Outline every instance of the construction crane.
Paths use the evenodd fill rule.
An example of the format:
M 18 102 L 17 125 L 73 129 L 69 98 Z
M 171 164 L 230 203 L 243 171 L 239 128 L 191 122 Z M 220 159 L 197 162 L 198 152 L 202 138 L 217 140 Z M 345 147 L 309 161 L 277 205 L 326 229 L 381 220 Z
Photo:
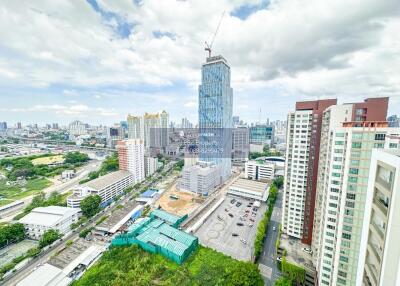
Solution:
M 223 11 L 223 12 L 220 19 L 217 27 L 210 43 L 209 45 L 206 40 L 205 45 L 205 51 L 208 51 L 208 57 L 210 58 L 211 56 L 212 46 L 216 37 L 217 34 L 223 18 L 225 13 L 225 11 Z

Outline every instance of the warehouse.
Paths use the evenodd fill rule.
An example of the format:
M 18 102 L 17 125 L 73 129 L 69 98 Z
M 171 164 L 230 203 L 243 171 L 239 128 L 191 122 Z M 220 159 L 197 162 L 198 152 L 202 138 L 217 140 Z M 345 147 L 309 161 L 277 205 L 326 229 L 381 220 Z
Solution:
M 249 180 L 241 178 L 238 178 L 237 180 L 233 182 L 229 188 L 228 193 L 229 194 L 242 197 L 244 198 L 257 200 L 265 202 L 267 200 L 268 196 L 269 184 L 257 181 Z
M 152 253 L 158 253 L 170 259 L 179 264 L 182 264 L 193 251 L 197 248 L 198 242 L 198 238 L 177 229 L 179 225 L 186 217 L 178 217 L 161 210 L 155 210 L 149 215 L 151 216 L 139 220 L 129 228 L 129 231 L 125 234 L 119 235 L 112 241 L 112 245 L 117 246 L 136 244 L 145 250 Z

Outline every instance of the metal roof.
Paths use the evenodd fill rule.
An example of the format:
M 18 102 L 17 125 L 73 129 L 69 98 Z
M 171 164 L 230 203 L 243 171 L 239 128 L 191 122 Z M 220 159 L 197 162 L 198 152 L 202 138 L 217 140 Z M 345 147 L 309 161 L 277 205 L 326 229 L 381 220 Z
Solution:
M 173 215 L 165 211 L 158 209 L 155 210 L 151 212 L 151 216 L 154 216 L 170 224 L 174 224 L 178 222 L 181 218 L 181 217 Z
M 80 212 L 80 208 L 72 208 L 56 206 L 50 206 L 46 207 L 39 207 L 34 209 L 28 214 L 19 220 L 20 223 L 25 224 L 32 224 L 44 226 L 48 226 L 50 227 L 55 225 L 59 222 L 64 220 Z
M 105 175 L 93 180 L 88 182 L 82 185 L 95 189 L 96 190 L 101 190 L 126 178 L 130 176 L 132 176 L 130 172 L 126 171 L 117 171 Z

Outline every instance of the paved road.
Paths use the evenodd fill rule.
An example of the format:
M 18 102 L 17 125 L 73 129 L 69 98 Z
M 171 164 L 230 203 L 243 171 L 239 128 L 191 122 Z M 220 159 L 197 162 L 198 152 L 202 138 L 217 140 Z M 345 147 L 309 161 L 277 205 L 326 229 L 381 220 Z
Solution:
M 86 165 L 85 165 L 77 171 L 76 177 L 64 183 L 59 184 L 51 186 L 43 190 L 44 193 L 49 194 L 55 191 L 60 193 L 64 193 L 68 191 L 75 185 L 76 185 L 92 171 L 94 171 L 98 169 L 102 161 L 97 161 L 92 161 Z M 0 222 L 10 222 L 18 214 L 22 212 L 23 208 L 30 204 L 34 196 L 35 195 L 31 195 L 19 200 L 25 203 L 19 208 L 15 209 L 15 210 L 4 215 L 4 217 L 1 217 Z
M 42 263 L 46 263 L 49 258 L 59 250 L 63 247 L 66 241 L 75 239 L 83 229 L 95 226 L 97 220 L 104 216 L 111 216 L 114 210 L 118 205 L 126 202 L 133 197 L 135 193 L 144 187 L 147 188 L 156 183 L 145 182 L 142 187 L 126 196 L 115 204 L 106 209 L 104 209 L 99 213 L 95 216 L 91 218 L 89 222 L 83 226 L 76 229 L 75 232 L 67 234 L 68 235 L 64 236 L 62 241 L 55 244 L 49 249 L 45 251 L 18 270 L 11 276 L 7 277 L 1 281 L 0 280 L 0 285 L 9 286 L 14 286 L 18 282 L 28 275 L 34 270 L 36 266 Z M 169 176 L 173 170 L 172 165 L 174 165 L 172 161 L 159 172 L 160 174 L 165 170 Z M 162 178 L 156 174 L 157 181 Z
M 279 269 L 277 268 L 275 247 L 278 234 L 279 224 L 281 223 L 282 209 L 282 190 L 278 194 L 278 195 L 267 232 L 264 244 L 264 248 L 259 260 L 259 267 L 260 271 L 263 276 L 265 281 L 265 285 L 270 286 L 274 285 L 275 280 L 276 280 L 281 276 Z M 275 227 L 275 231 L 272 229 Z

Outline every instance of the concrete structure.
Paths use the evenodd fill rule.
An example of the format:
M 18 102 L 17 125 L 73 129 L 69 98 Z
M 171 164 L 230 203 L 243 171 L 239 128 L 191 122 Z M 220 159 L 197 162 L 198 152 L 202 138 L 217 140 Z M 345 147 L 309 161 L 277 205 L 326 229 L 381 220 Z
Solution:
M 274 140 L 274 126 L 265 124 L 257 124 L 255 125 L 250 127 L 250 143 L 253 144 L 267 145 L 271 146 L 273 144 Z
M 246 162 L 248 160 L 250 147 L 249 144 L 249 130 L 247 126 L 236 126 L 236 127 L 232 129 L 232 160 L 233 164 L 242 164 Z
M 107 128 L 107 146 L 110 148 L 115 148 L 117 144 L 117 142 L 124 139 L 125 137 L 125 133 L 122 127 L 120 126 L 113 126 L 115 127 L 111 127 Z
M 144 145 L 142 139 L 129 139 L 127 140 L 119 141 L 116 147 L 117 147 L 119 160 L 119 169 L 125 171 L 129 171 L 132 175 L 133 179 L 133 183 L 137 183 L 142 182 L 145 178 L 145 168 Z
M 214 165 L 210 162 L 203 162 L 199 161 L 197 164 L 189 167 L 184 166 L 182 173 L 182 178 L 179 183 L 178 189 L 192 192 L 201 195 L 207 195 L 213 192 L 216 186 L 217 186 L 221 183 L 220 174 L 220 167 Z
M 61 177 L 63 179 L 69 179 L 67 180 L 74 178 L 75 176 L 76 175 L 74 170 L 66 170 L 62 172 Z
M 323 114 L 321 144 L 317 184 L 318 192 L 316 196 L 312 246 L 313 254 L 313 261 L 316 268 L 320 285 L 356 285 L 357 267 L 359 260 L 360 240 L 365 208 L 365 201 L 372 148 L 381 148 L 385 146 L 386 134 L 394 132 L 392 128 L 388 128 L 385 120 L 388 102 L 388 98 L 377 98 L 369 99 L 362 103 L 346 104 L 327 108 Z
M 8 130 L 7 129 L 7 122 L 0 122 L 0 132 Z
M 225 59 L 221 56 L 208 57 L 202 67 L 202 82 L 199 88 L 199 161 L 211 162 L 220 167 L 222 180 L 224 181 L 228 179 L 231 174 L 232 126 L 233 91 L 230 85 L 231 76 L 230 73 L 230 68 Z
M 143 118 L 140 116 L 134 116 L 129 114 L 127 118 L 128 132 L 128 139 L 142 139 L 144 142 L 144 133 Z
M 232 195 L 242 197 L 247 199 L 251 199 L 265 202 L 267 200 L 269 192 L 269 184 L 241 178 L 238 178 L 229 186 L 228 193 Z
M 198 246 L 198 238 L 177 229 L 182 221 L 188 216 L 178 217 L 161 210 L 155 210 L 150 215 L 150 216 L 137 221 L 137 223 L 133 224 L 128 231 L 128 233 L 117 236 L 112 242 L 112 245 L 116 246 L 136 244 L 145 250 L 152 253 L 158 253 L 174 261 L 179 264 L 182 264 L 186 259 Z
M 294 237 L 301 239 L 307 244 L 311 244 L 313 215 L 314 215 L 314 201 L 316 189 L 316 182 L 318 167 L 319 152 L 320 132 L 322 117 L 322 112 L 328 107 L 337 103 L 336 99 L 301 102 L 296 102 L 296 111 L 289 113 L 288 117 L 286 161 L 285 172 L 285 178 L 283 204 L 282 232 Z
M 123 193 L 125 189 L 133 185 L 134 181 L 131 173 L 127 171 L 117 171 L 105 175 L 81 185 L 77 186 L 73 191 L 73 194 L 67 198 L 67 206 L 72 208 L 76 208 L 80 207 L 80 202 L 86 197 L 90 195 L 99 195 L 102 200 L 102 207 L 112 202 L 115 197 Z
M 87 134 L 86 124 L 82 123 L 82 122 L 77 120 L 69 124 L 69 134 L 73 136 L 78 136 Z M 22 124 L 20 123 L 19 123 L 20 125 Z M 19 127 L 18 129 L 20 129 Z
M 284 174 L 285 159 L 280 157 L 261 157 L 254 160 L 248 161 L 245 165 L 245 177 L 249 179 L 263 181 L 269 181 L 273 179 L 278 176 L 283 176 Z
M 144 139 L 144 143 L 146 148 L 159 148 L 161 149 L 167 146 L 169 141 L 168 138 L 169 114 L 165 111 L 161 111 L 163 112 L 153 114 L 145 113 L 143 117 Z
M 393 116 L 389 116 L 387 119 L 389 126 L 390 127 L 400 127 L 400 118 L 396 115 L 391 115 Z
M 80 209 L 76 208 L 72 208 L 56 206 L 49 206 L 47 207 L 39 207 L 34 209 L 28 214 L 18 221 L 23 224 L 25 228 L 27 236 L 33 239 L 40 239 L 44 232 L 51 229 L 58 230 L 61 234 L 65 234 L 71 230 L 70 225 L 78 221 L 80 214 Z
M 40 266 L 26 277 L 22 280 L 15 285 L 17 286 L 66 286 L 71 284 L 73 280 L 66 275 L 62 270 L 52 265 L 45 263 L 44 265 Z
M 365 207 L 365 213 L 363 223 L 363 229 L 361 237 L 360 255 L 357 274 L 357 281 L 356 285 L 381 286 L 393 286 L 400 285 L 399 269 L 400 267 L 400 224 L 399 220 L 400 214 L 400 150 L 382 150 L 374 149 L 372 153 Z
M 158 168 L 158 159 L 157 157 L 145 156 L 144 159 L 144 163 L 145 175 L 146 177 L 150 176 L 156 172 Z

